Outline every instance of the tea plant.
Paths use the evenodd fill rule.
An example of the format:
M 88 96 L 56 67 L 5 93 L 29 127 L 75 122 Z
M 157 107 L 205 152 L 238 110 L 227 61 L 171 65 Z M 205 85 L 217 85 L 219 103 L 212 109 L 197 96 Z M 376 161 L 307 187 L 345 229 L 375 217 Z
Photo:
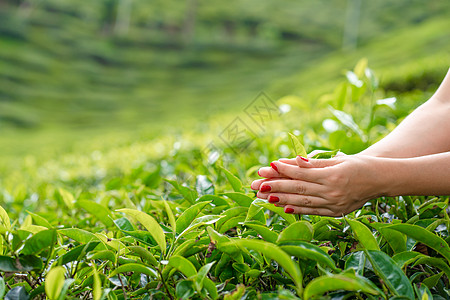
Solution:
M 256 197 L 247 185 L 263 155 L 268 159 L 276 159 L 279 148 L 290 144 L 288 136 L 277 133 L 278 137 L 273 145 L 268 136 L 260 137 L 243 156 L 224 149 L 221 159 L 211 162 L 198 149 L 177 151 L 157 157 L 144 159 L 122 170 L 107 167 L 108 175 L 97 175 L 99 167 L 93 159 L 87 163 L 92 171 L 85 176 L 73 167 L 80 159 L 71 160 L 72 169 L 61 162 L 38 169 L 49 176 L 26 181 L 28 186 L 3 184 L 0 211 L 0 298 L 17 299 L 199 299 L 447 299 L 450 271 L 448 197 L 385 197 L 368 202 L 363 208 L 342 218 L 286 214 L 282 209 Z M 394 100 L 375 101 L 380 93 L 375 77 L 362 60 L 337 90 L 340 97 L 323 97 L 320 104 L 329 108 L 332 130 L 320 121 L 311 123 L 314 133 L 306 131 L 302 137 L 309 151 L 318 147 L 354 153 L 378 137 L 395 119 L 388 121 L 376 115 L 381 106 L 393 105 Z M 127 149 L 115 153 L 113 165 L 127 159 Z M 303 151 L 303 146 L 295 136 L 291 136 L 295 151 Z M 289 121 L 295 110 L 286 115 L 286 128 L 291 129 Z M 51 170 L 56 170 L 51 178 Z

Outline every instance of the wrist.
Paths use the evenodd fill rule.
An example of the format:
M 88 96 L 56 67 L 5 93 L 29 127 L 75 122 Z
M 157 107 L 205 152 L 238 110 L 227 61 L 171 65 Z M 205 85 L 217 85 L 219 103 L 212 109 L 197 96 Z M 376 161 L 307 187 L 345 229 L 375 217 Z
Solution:
M 373 185 L 377 188 L 376 197 L 380 197 L 385 196 L 392 197 L 400 195 L 402 191 L 402 185 L 403 187 L 402 179 L 405 179 L 405 175 L 401 175 L 405 173 L 404 160 L 400 159 L 380 157 L 373 157 L 374 163 L 374 168 L 375 172 L 374 177 L 377 184 Z

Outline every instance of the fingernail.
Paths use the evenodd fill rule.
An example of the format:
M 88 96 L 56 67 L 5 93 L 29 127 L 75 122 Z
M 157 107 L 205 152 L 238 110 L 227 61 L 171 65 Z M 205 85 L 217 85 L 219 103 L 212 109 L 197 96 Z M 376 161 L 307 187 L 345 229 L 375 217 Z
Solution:
M 277 166 L 272 162 L 270 165 L 274 170 L 278 172 Z
M 285 213 L 293 213 L 294 211 L 294 209 L 289 207 L 288 207 L 286 208 L 285 209 Z
M 306 162 L 310 161 L 308 159 L 308 158 L 303 157 L 299 155 L 298 156 L 299 158 Z
M 280 201 L 279 197 L 271 195 L 268 200 L 270 203 L 276 203 Z
M 262 177 L 260 174 L 260 170 L 257 171 L 258 176 Z
M 252 190 L 256 190 L 257 189 L 253 188 L 253 181 L 250 186 Z
M 267 185 L 263 185 L 262 187 L 261 185 L 260 191 L 263 192 L 267 192 L 271 190 L 271 187 Z

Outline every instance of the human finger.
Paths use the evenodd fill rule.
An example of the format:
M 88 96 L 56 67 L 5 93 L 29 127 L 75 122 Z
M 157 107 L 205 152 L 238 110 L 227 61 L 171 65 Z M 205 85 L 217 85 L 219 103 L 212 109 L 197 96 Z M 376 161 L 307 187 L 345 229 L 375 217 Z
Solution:
M 325 208 L 320 208 L 302 207 L 290 205 L 286 205 L 284 208 L 284 212 L 291 214 L 312 215 L 317 215 L 335 217 L 339 217 L 343 215 L 341 215 L 332 211 L 331 209 Z
M 291 180 L 290 178 L 286 178 L 282 177 L 280 178 L 275 178 L 277 179 L 271 178 L 266 178 L 255 180 L 250 184 L 251 189 L 255 190 L 259 190 L 260 187 L 263 182 L 267 182 L 280 179 Z
M 316 207 L 314 208 L 323 207 L 329 207 L 330 203 L 326 199 L 319 197 L 304 195 L 293 194 L 281 193 L 270 193 L 268 196 L 268 201 L 273 204 L 282 205 L 292 205 L 302 207 Z
M 271 167 L 280 174 L 284 177 L 287 177 L 300 180 L 312 182 L 320 183 L 323 178 L 323 174 L 322 174 L 320 169 L 317 169 L 309 167 L 301 167 L 280 162 L 276 161 L 271 163 Z
M 258 170 L 258 174 L 260 177 L 271 178 L 275 178 L 286 177 L 284 176 L 283 176 L 277 171 L 273 168 L 271 167 L 263 167 Z
M 314 183 L 299 180 L 281 179 L 276 179 L 267 182 L 263 182 L 260 186 L 257 195 L 260 198 L 267 199 L 270 193 L 286 193 L 303 195 L 316 196 L 320 196 L 326 192 L 326 188 L 322 185 Z

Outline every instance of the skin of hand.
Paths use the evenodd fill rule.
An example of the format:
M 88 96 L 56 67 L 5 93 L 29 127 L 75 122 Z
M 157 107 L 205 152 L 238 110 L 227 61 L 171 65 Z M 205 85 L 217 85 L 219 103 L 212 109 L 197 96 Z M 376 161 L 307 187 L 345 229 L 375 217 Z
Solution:
M 450 195 L 450 182 L 448 178 L 448 170 L 450 170 L 450 152 L 441 153 L 411 158 L 384 158 L 361 155 L 350 155 L 329 159 L 308 159 L 300 157 L 295 158 L 297 165 L 292 164 L 292 160 L 288 160 L 272 162 L 270 167 L 262 167 L 257 174 L 265 178 L 254 181 L 251 185 L 252 189 L 259 190 L 257 194 L 259 198 L 266 199 L 277 206 L 283 206 L 287 213 L 320 215 L 337 217 L 362 207 L 368 200 L 383 196 L 416 195 Z
M 256 197 L 266 199 L 278 206 L 283 206 L 286 213 L 320 215 L 338 217 L 362 207 L 366 201 L 385 195 L 385 181 L 386 159 L 366 156 L 348 156 L 338 157 L 331 159 L 311 159 L 307 161 L 300 157 L 295 158 L 296 164 L 292 164 L 293 160 L 283 160 L 271 163 L 271 167 L 264 167 L 259 170 L 259 175 L 267 178 L 254 181 L 251 186 L 253 190 L 259 190 Z

